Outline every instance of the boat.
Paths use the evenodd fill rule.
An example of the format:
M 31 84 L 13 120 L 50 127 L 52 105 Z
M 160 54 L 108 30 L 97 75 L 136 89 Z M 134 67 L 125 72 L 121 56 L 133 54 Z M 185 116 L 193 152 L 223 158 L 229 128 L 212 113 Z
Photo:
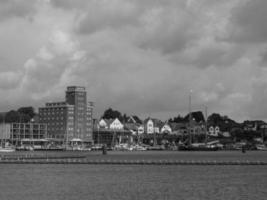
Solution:
M 15 152 L 15 149 L 12 147 L 0 147 L 0 152 L 4 152 L 7 153 L 11 152 Z
M 179 146 L 178 149 L 180 151 L 218 151 L 219 149 L 218 147 L 214 147 L 202 146 L 197 147 L 193 146 Z
M 23 145 L 21 146 L 17 146 L 16 149 L 18 151 L 34 151 L 34 148 L 31 146 L 27 145 Z
M 189 145 L 180 144 L 178 147 L 178 150 L 183 151 L 217 151 L 221 148 L 215 144 L 211 144 L 199 143 L 193 143 Z
M 267 149 L 266 145 L 262 144 L 257 144 L 256 147 L 257 150 L 266 151 L 267 151 Z

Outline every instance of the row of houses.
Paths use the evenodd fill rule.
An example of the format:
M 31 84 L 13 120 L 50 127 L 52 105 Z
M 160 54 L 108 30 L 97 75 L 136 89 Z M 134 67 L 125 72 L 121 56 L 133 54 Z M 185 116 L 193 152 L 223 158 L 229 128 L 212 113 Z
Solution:
M 188 129 L 189 131 L 191 128 L 191 133 L 198 134 L 205 133 L 205 126 L 204 122 L 192 122 L 190 128 L 188 122 L 174 123 L 176 122 L 162 122 L 161 120 L 149 117 L 143 121 L 139 120 L 137 120 L 132 116 L 125 122 L 121 122 L 118 118 L 112 119 L 105 119 L 95 120 L 94 127 L 94 131 L 104 130 L 108 131 L 109 130 L 111 131 L 126 130 L 130 131 L 133 135 L 138 135 L 145 134 L 149 135 L 156 134 L 179 135 L 188 133 Z
M 114 119 L 102 119 L 95 121 L 94 129 L 111 130 L 129 130 L 134 135 L 147 134 L 145 135 L 158 134 L 178 135 L 187 134 L 190 130 L 192 134 L 207 134 L 215 137 L 219 136 L 230 137 L 231 130 L 225 130 L 225 127 L 220 127 L 220 125 L 213 124 L 207 125 L 203 117 L 199 117 L 199 112 L 192 112 L 192 119 L 189 125 L 189 117 L 185 117 L 186 121 L 178 123 L 174 122 L 162 122 L 161 120 L 149 117 L 142 122 L 138 117 L 134 116 L 130 116 L 126 122 L 121 122 L 118 118 Z M 240 125 L 240 129 L 244 131 L 267 131 L 267 124 L 262 121 L 246 121 Z

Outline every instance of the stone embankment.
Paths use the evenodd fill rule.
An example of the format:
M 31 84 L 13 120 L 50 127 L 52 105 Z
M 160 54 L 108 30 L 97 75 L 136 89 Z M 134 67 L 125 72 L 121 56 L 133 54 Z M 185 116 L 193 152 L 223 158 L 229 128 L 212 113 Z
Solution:
M 1 164 L 77 164 L 100 165 L 267 165 L 267 162 L 263 161 L 226 161 L 206 160 L 208 161 L 202 160 L 204 161 L 194 160 L 189 161 L 187 160 L 109 160 L 105 159 L 101 160 L 92 160 L 87 158 L 77 157 L 70 157 L 68 158 L 64 157 L 60 158 L 56 157 L 37 157 L 13 157 L 11 158 L 1 158 L 0 163 Z

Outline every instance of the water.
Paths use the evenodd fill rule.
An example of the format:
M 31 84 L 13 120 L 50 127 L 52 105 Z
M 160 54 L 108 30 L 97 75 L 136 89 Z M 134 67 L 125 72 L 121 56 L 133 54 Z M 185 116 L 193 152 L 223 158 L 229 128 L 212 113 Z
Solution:
M 259 200 L 267 199 L 267 166 L 158 166 L 94 165 L 28 165 L 2 164 L 0 167 L 0 199 L 11 200 L 19 200 L 23 199 L 30 200 L 43 200 L 52 199 L 61 200 L 92 199 L 96 200 L 117 199 L 133 200 L 146 199 L 156 199 L 160 200 L 165 199 L 186 199 L 193 200 L 202 199 L 215 200 L 255 199 Z M 207 160 L 214 159 L 216 154 L 223 159 L 235 159 L 243 155 L 237 153 L 233 156 L 221 153 L 210 154 L 210 152 L 193 154 L 170 153 L 171 158 L 176 155 L 183 155 L 182 157 L 189 159 L 197 159 Z M 116 153 L 109 155 L 109 158 L 113 156 L 117 158 L 125 159 L 125 157 L 137 159 L 138 154 Z M 245 155 L 245 159 L 257 157 L 257 160 L 265 160 L 267 153 L 253 153 Z M 142 158 L 153 157 L 162 158 L 162 154 L 166 157 L 168 153 L 151 153 L 150 157 L 148 152 L 140 155 Z M 91 155 L 94 158 L 99 158 L 99 154 L 95 153 Z

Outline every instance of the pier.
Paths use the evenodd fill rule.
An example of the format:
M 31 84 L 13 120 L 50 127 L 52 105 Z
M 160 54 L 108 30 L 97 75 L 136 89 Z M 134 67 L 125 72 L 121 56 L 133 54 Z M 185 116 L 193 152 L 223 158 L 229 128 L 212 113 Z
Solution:
M 230 161 L 205 160 L 117 160 L 103 159 L 97 160 L 80 157 L 68 157 L 70 158 L 64 157 L 61 158 L 57 157 L 2 157 L 0 161 L 0 164 L 77 164 L 100 165 L 267 165 L 266 161 Z

